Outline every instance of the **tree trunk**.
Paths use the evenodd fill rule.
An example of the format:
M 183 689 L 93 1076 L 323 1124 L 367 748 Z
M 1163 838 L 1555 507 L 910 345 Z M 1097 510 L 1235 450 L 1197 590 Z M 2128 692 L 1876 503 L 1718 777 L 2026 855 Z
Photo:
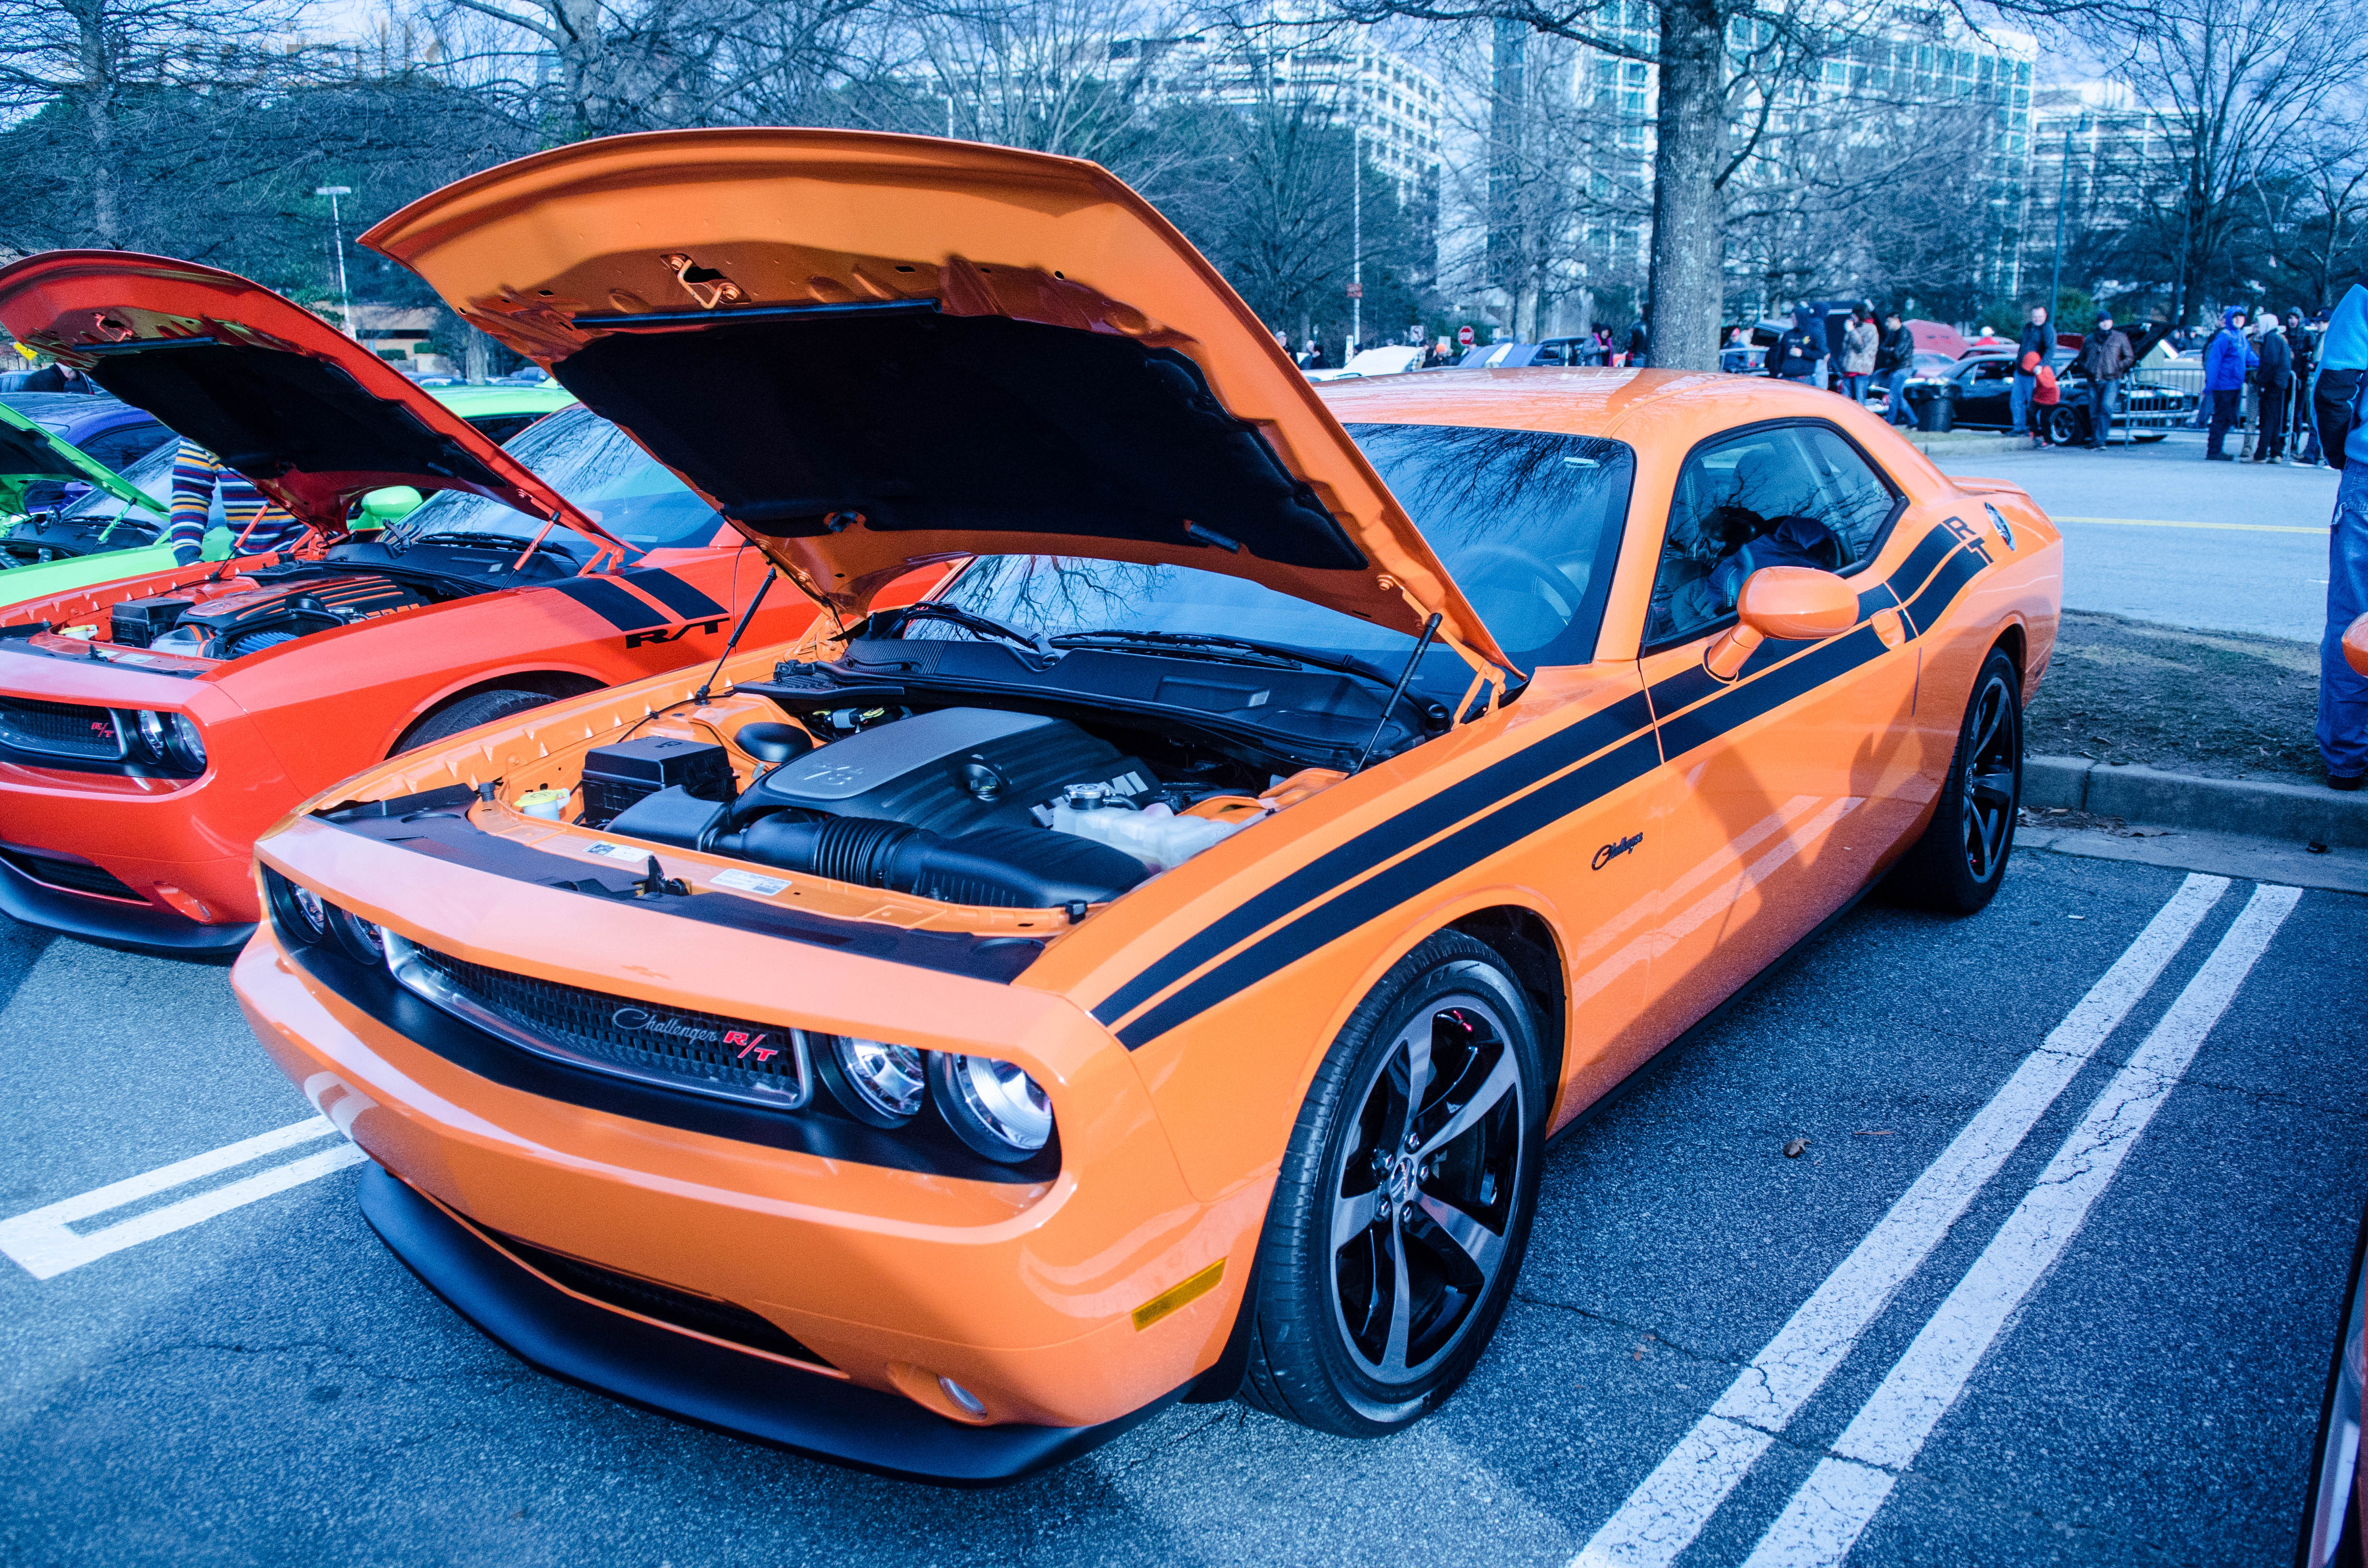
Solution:
M 1725 153 L 1725 13 L 1717 0 L 1667 0 L 1660 6 L 1661 28 L 1654 208 L 1648 312 L 1652 361 L 1656 366 L 1710 370 L 1718 369 L 1718 327 L 1724 305 L 1722 197 L 1715 184 Z
M 71 8 L 77 28 L 82 83 L 77 95 L 90 137 L 91 225 L 97 244 L 104 248 L 120 248 L 122 233 L 113 132 L 113 60 L 108 45 L 106 0 L 81 0 Z

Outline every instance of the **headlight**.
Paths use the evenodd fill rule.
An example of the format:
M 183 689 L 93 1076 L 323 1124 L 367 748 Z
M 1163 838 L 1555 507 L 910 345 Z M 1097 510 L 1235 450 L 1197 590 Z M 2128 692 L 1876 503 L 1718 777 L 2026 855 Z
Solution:
M 206 767 L 207 756 L 201 733 L 195 721 L 186 714 L 175 712 L 164 716 L 168 729 L 167 749 L 175 760 L 192 772 L 202 772 Z
M 386 959 L 384 937 L 381 927 L 338 906 L 325 905 L 327 932 L 336 946 L 348 957 L 372 967 L 383 964 Z
M 1019 1067 L 991 1058 L 939 1052 L 931 1055 L 930 1071 L 938 1108 L 954 1132 L 977 1153 L 1002 1164 L 1021 1163 L 1047 1145 L 1054 1121 L 1050 1102 L 1042 1088 Z
M 815 1061 L 839 1104 L 857 1119 L 879 1128 L 893 1129 L 907 1124 L 922 1107 L 927 1086 L 924 1052 L 913 1048 L 857 1037 L 816 1036 L 823 1048 L 814 1053 Z
M 268 867 L 264 867 L 263 875 L 275 915 L 290 938 L 307 945 L 316 944 L 329 935 L 328 906 L 313 891 L 300 886 Z
M 150 760 L 160 762 L 165 759 L 168 738 L 168 729 L 163 714 L 151 710 L 139 710 L 135 717 L 136 739 L 141 749 Z

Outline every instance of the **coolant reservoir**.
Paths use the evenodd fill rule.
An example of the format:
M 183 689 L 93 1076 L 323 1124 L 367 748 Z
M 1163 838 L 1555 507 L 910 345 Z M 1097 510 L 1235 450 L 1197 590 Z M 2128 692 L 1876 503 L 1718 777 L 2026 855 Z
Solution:
M 1139 811 L 1112 797 L 1104 784 L 1071 785 L 1052 809 L 1052 829 L 1088 838 L 1132 854 L 1155 872 L 1173 869 L 1236 831 L 1244 824 L 1176 815 L 1164 802 Z

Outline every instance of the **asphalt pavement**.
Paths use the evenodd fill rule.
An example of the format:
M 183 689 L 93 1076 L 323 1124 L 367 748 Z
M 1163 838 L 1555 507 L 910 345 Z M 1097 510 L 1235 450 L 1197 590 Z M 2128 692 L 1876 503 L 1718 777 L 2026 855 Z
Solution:
M 2324 629 L 2328 535 L 2339 475 L 2329 469 L 2205 460 L 2203 436 L 2181 431 L 2152 445 L 1992 452 L 1935 451 L 1934 460 L 1948 473 L 2003 478 L 2026 488 L 2066 533 L 2065 607 L 2202 630 L 2245 632 L 2316 643 Z
M 996 1493 L 952 1494 L 839 1471 L 644 1414 L 529 1371 L 454 1317 L 380 1245 L 357 1211 L 350 1149 L 263 1060 L 216 968 L 123 955 L 0 926 L 0 1561 L 12 1564 L 860 1564 L 1809 1562 L 1846 1534 L 1853 1563 L 2266 1563 L 2288 1558 L 2367 1169 L 2358 1156 L 2368 1112 L 2368 900 L 2022 851 L 1997 903 L 1965 922 L 1864 904 L 1620 1100 L 1555 1143 L 1520 1293 L 1473 1380 L 1433 1420 L 1386 1442 L 1322 1437 L 1235 1405 L 1177 1408 L 1076 1464 Z M 286 1129 L 279 1145 L 238 1165 L 248 1141 Z

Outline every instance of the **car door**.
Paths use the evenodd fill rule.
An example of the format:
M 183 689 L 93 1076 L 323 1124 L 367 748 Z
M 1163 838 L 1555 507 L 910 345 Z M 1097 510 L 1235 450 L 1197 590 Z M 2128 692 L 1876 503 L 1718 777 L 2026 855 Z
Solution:
M 1908 504 L 1904 493 L 1833 426 L 1810 420 L 1754 426 L 1704 441 L 1681 465 L 1662 543 L 1640 666 L 1664 753 L 1656 821 L 1666 843 L 1653 980 L 1663 1028 L 1671 1035 L 1695 1021 L 1849 900 L 1915 819 L 1917 651 L 1875 564 Z M 1710 645 L 1734 623 L 1734 592 L 1773 541 L 1813 541 L 1816 563 L 1840 573 L 1859 589 L 1858 624 L 1822 642 L 1764 642 L 1729 684 L 1704 668 Z
M 2006 427 L 2011 423 L 2011 361 L 2001 358 L 1976 361 L 1961 371 L 1956 381 L 1960 392 L 1955 424 Z

